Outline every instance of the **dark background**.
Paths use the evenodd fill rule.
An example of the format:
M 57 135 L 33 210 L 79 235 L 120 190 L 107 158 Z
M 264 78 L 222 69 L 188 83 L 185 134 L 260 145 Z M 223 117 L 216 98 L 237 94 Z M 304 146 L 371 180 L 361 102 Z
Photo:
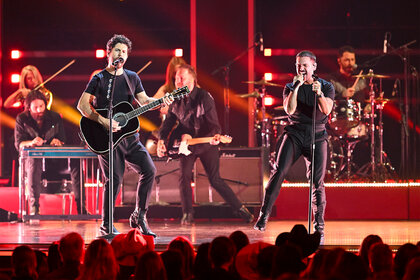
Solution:
M 140 76 L 147 93 L 152 96 L 164 82 L 165 68 L 172 54 L 167 51 L 162 55 L 155 55 L 153 51 L 183 48 L 185 60 L 190 61 L 190 0 L 133 1 L 103 0 L 44 0 L 40 1 L 2 0 L 2 57 L 1 61 L 2 73 L 1 96 L 4 101 L 18 86 L 10 83 L 10 73 L 19 73 L 22 67 L 28 64 L 36 65 L 45 80 L 75 57 L 76 62 L 46 86 L 55 95 L 74 107 L 84 89 L 93 70 L 103 68 L 106 60 L 94 58 L 94 49 L 105 48 L 106 41 L 114 34 L 124 34 L 133 41 L 133 52 L 126 64 L 126 68 L 136 72 L 151 59 L 152 63 Z M 318 57 L 318 73 L 321 77 L 326 74 L 337 70 L 336 51 L 340 46 L 348 44 L 357 49 L 357 61 L 359 65 L 381 54 L 385 32 L 392 32 L 391 44 L 394 48 L 420 38 L 420 1 L 279 1 L 255 0 L 255 31 L 263 34 L 265 47 L 275 49 L 294 49 L 290 55 L 265 57 L 256 49 L 255 68 L 256 80 L 261 79 L 265 71 L 278 74 L 273 82 L 283 84 L 289 82 L 294 72 L 295 52 L 303 49 L 312 49 Z M 221 72 L 211 75 L 214 70 L 228 62 L 248 48 L 247 35 L 247 1 L 241 0 L 224 1 L 218 0 L 209 1 L 197 0 L 197 68 L 200 85 L 211 92 L 216 101 L 221 125 L 223 122 L 223 76 Z M 390 96 L 395 79 L 403 79 L 403 62 L 396 54 L 381 58 L 373 68 L 375 73 L 391 75 L 390 79 L 383 80 L 384 97 L 396 99 L 386 105 L 384 112 L 384 148 L 395 168 L 399 171 L 400 161 L 400 135 L 401 127 L 399 117 L 398 98 Z M 230 133 L 234 138 L 232 146 L 248 146 L 247 111 L 232 101 L 230 117 Z M 230 80 L 232 95 L 247 93 L 247 85 L 241 82 L 247 80 L 247 55 L 231 65 Z M 12 145 L 13 129 L 2 126 L 3 172 L 5 176 L 11 173 L 11 163 L 17 154 Z M 45 51 L 45 57 L 24 57 L 18 60 L 10 60 L 10 52 L 13 48 L 25 51 Z M 410 46 L 409 62 L 418 69 L 419 63 L 419 41 Z M 412 119 L 419 108 L 414 89 L 410 90 Z M 77 142 L 77 126 L 67 123 L 68 135 L 72 142 Z M 144 115 L 158 126 L 160 121 L 157 111 Z M 281 98 L 282 88 L 270 87 L 269 94 Z M 15 109 L 1 109 L 6 113 L 14 117 L 22 110 Z M 72 52 L 73 56 L 57 55 L 58 51 Z M 413 158 L 419 158 L 418 148 Z M 268 110 L 275 116 L 279 111 Z M 92 55 L 84 55 L 87 51 L 92 51 Z M 416 133 L 411 129 L 410 136 Z M 281 104 L 280 98 L 276 106 Z M 244 104 L 247 100 L 239 100 Z M 416 144 L 410 143 L 411 148 Z

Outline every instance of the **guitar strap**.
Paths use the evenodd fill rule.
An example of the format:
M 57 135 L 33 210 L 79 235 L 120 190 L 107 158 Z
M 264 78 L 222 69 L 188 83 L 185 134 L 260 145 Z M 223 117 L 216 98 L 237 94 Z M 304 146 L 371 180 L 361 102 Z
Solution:
M 123 75 L 130 90 L 130 92 L 137 104 L 141 107 L 141 105 L 135 96 L 135 94 L 133 86 L 130 81 L 127 74 L 125 69 L 124 68 Z

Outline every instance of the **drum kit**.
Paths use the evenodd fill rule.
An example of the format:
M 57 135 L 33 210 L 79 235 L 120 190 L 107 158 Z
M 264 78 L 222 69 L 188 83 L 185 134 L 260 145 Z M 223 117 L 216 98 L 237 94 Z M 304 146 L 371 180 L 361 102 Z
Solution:
M 396 173 L 385 153 L 383 149 L 383 121 L 382 116 L 384 105 L 391 100 L 383 97 L 383 92 L 375 96 L 374 84 L 372 80 L 389 78 L 389 76 L 374 74 L 372 69 L 366 74 L 361 74 L 353 76 L 358 79 L 365 79 L 369 82 L 368 86 L 369 92 L 369 99 L 365 100 L 367 105 L 363 108 L 361 103 L 350 99 L 338 100 L 334 100 L 334 106 L 327 127 L 328 135 L 328 157 L 326 179 L 333 181 L 344 181 L 358 179 L 367 179 L 371 181 L 376 181 L 390 179 L 396 179 Z M 274 163 L 275 157 L 274 145 L 271 144 L 283 133 L 284 126 L 288 125 L 288 118 L 285 114 L 273 117 L 267 114 L 267 109 L 264 104 L 263 100 L 267 93 L 266 86 L 283 87 L 280 85 L 263 80 L 257 81 L 247 81 L 244 83 L 252 83 L 260 87 L 252 93 L 240 95 L 241 98 L 255 97 L 254 110 L 254 128 L 257 134 L 259 133 L 261 137 L 261 146 L 267 147 L 271 153 L 270 162 Z M 358 143 L 369 144 L 369 160 L 362 166 L 357 165 L 353 159 L 355 148 Z M 278 106 L 273 109 L 278 112 L 284 112 L 283 106 Z M 377 146 L 375 142 L 380 142 Z

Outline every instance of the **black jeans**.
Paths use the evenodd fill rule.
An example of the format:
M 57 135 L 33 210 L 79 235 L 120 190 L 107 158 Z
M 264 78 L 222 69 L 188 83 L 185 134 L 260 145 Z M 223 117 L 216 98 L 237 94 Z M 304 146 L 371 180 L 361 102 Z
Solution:
M 121 186 L 125 169 L 125 161 L 140 175 L 137 186 L 136 207 L 142 209 L 146 210 L 148 206 L 151 193 L 156 172 L 156 169 L 152 159 L 147 151 L 140 141 L 139 142 L 138 134 L 124 138 L 113 151 L 114 158 L 113 181 L 114 179 L 113 190 L 113 199 L 114 205 Z M 105 225 L 109 224 L 109 154 L 108 154 L 98 156 L 99 161 L 102 172 L 105 178 L 105 183 L 103 195 L 103 209 L 102 218 Z
M 306 141 L 309 139 L 300 139 L 286 132 L 279 140 L 278 146 L 278 150 L 275 163 L 274 168 L 267 185 L 262 207 L 261 208 L 261 213 L 270 214 L 273 206 L 279 194 L 281 186 L 290 168 L 297 159 L 303 155 L 305 159 L 307 170 L 307 178 L 310 179 L 311 165 L 311 160 L 310 141 Z M 314 186 L 312 194 L 312 206 L 314 218 L 314 226 L 317 231 L 323 232 L 325 222 L 324 221 L 324 216 L 326 204 L 326 198 L 324 184 L 324 178 L 326 169 L 327 157 L 327 139 L 315 142 L 314 167 Z
M 183 213 L 193 213 L 191 181 L 192 181 L 192 172 L 194 164 L 197 158 L 200 158 L 211 185 L 234 210 L 239 210 L 242 205 L 232 190 L 220 176 L 219 169 L 220 162 L 219 161 L 219 152 L 217 146 L 213 146 L 208 144 L 204 144 L 205 146 L 198 149 L 194 149 L 192 154 L 188 156 L 180 156 L 180 164 L 181 174 L 179 182 L 180 195 L 181 199 Z
M 43 170 L 43 160 L 38 158 L 29 158 L 25 160 L 25 168 L 28 175 L 27 177 L 28 181 L 29 191 L 29 204 L 30 208 L 39 209 L 40 205 L 39 203 L 39 199 L 42 187 L 41 185 L 41 181 Z M 73 191 L 77 207 L 77 211 L 80 215 L 85 208 L 85 190 L 82 186 L 82 195 L 80 193 L 80 159 L 70 159 L 70 169 L 69 171 L 72 183 L 72 191 Z M 45 171 L 48 173 L 66 173 L 68 165 L 65 159 L 45 159 Z M 82 198 L 82 208 L 80 208 L 81 204 L 80 205 L 81 196 Z

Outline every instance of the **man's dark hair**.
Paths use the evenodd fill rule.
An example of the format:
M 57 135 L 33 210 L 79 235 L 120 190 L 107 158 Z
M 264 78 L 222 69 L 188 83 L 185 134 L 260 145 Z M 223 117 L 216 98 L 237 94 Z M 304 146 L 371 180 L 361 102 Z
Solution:
M 128 54 L 131 52 L 132 48 L 132 42 L 127 37 L 123 35 L 115 34 L 107 43 L 106 47 L 107 49 L 107 56 L 115 46 L 115 45 L 119 43 L 127 45 L 128 49 Z
M 355 53 L 355 49 L 351 46 L 347 45 L 345 46 L 343 46 L 338 49 L 337 58 L 343 57 L 342 56 L 344 52 Z
M 228 237 L 222 236 L 218 237 L 216 237 L 211 243 L 209 249 L 209 253 L 210 259 L 214 266 L 216 267 L 220 267 L 233 259 L 236 253 L 236 249 L 234 244 L 232 240 L 231 241 Z
M 315 63 L 316 61 L 316 57 L 314 53 L 308 50 L 304 50 L 300 52 L 296 55 L 296 58 L 301 57 L 307 57 L 311 58 Z
M 47 107 L 48 102 L 46 97 L 43 93 L 38 90 L 32 90 L 27 96 L 24 103 L 25 107 L 25 110 L 29 110 L 32 102 L 33 101 L 38 99 L 43 101 L 45 103 L 45 107 Z

